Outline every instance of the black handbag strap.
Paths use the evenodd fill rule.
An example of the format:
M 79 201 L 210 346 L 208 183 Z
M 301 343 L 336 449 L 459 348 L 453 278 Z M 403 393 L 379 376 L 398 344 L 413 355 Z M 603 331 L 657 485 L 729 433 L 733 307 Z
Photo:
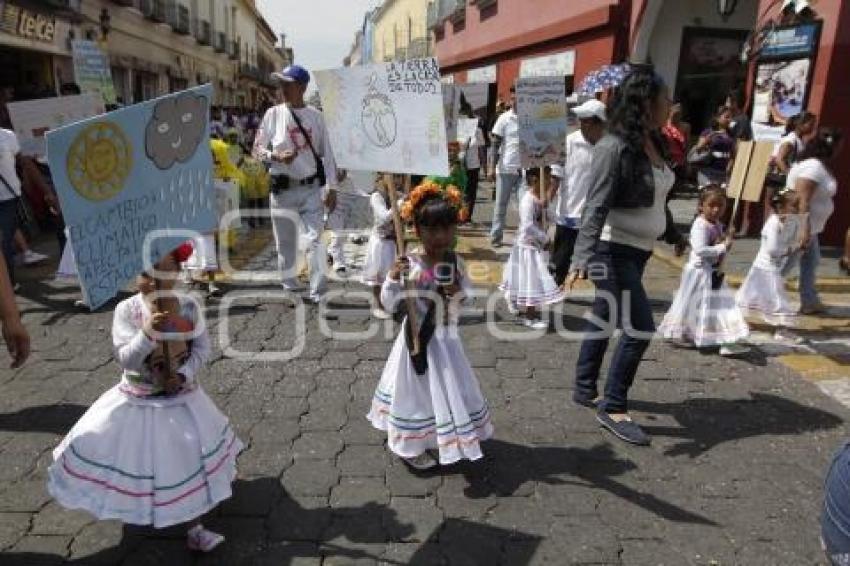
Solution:
M 18 198 L 21 196 L 20 195 L 16 193 L 13 189 L 10 184 L 2 174 L 0 174 L 0 180 L 13 198 Z
M 287 106 L 287 109 L 293 117 L 297 126 L 304 137 L 307 143 L 316 162 L 317 171 L 324 166 L 323 165 L 314 147 L 310 136 L 307 132 L 303 126 L 301 121 L 298 116 L 296 112 Z

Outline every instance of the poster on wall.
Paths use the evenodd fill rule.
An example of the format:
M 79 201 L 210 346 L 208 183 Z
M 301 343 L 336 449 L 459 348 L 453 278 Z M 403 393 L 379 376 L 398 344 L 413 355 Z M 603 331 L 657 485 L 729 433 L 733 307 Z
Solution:
M 565 159 L 565 141 L 567 130 L 567 107 L 564 82 L 562 76 L 519 79 L 516 84 L 517 113 L 518 115 L 521 163 L 523 168 L 541 167 L 557 163 L 563 163 Z
M 116 100 L 116 95 L 112 78 L 109 56 L 102 50 L 96 42 L 85 40 L 73 40 L 72 45 L 73 61 L 75 80 L 83 93 L 99 93 L 106 104 L 114 104 Z
M 378 64 L 321 71 L 315 73 L 329 135 L 338 165 L 346 169 L 381 171 L 405 174 L 449 175 L 446 128 L 439 66 L 434 58 L 387 62 Z
M 809 84 L 808 80 L 811 66 L 811 59 L 797 59 L 788 61 L 766 62 L 760 63 L 757 68 L 754 97 L 753 112 L 753 122 L 765 124 L 784 124 L 789 118 L 798 114 L 805 109 L 808 96 Z
M 561 77 L 574 75 L 575 61 L 575 51 L 571 50 L 560 53 L 530 58 L 521 62 L 519 77 L 524 78 L 555 76 Z
M 48 98 L 8 103 L 7 107 L 13 127 L 19 141 L 22 154 L 40 159 L 46 156 L 45 136 L 48 131 L 104 113 L 104 105 L 100 95 L 93 93 L 79 95 Z
M 185 230 L 206 234 L 217 228 L 216 197 L 213 190 L 208 118 L 213 88 L 205 85 L 123 109 L 54 130 L 47 134 L 47 152 L 49 164 L 75 256 L 84 298 L 93 310 L 108 301 L 145 268 L 146 260 L 156 262 L 187 238 Z M 149 241 L 148 259 L 144 257 L 146 240 L 156 231 L 161 231 L 158 237 Z

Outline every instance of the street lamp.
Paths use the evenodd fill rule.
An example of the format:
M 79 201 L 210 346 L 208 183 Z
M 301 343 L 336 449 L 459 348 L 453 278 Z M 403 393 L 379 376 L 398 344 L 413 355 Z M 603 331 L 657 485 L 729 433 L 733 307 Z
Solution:
M 717 0 L 717 10 L 724 22 L 728 20 L 730 16 L 734 13 L 737 5 L 737 0 Z

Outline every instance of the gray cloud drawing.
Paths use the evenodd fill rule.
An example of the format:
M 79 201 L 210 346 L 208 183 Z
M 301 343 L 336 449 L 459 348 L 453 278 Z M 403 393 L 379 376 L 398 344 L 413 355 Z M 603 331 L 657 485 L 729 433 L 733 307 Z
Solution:
M 145 135 L 145 146 L 147 155 L 159 169 L 169 169 L 177 162 L 184 163 L 190 160 L 195 153 L 204 136 L 208 107 L 207 97 L 184 93 L 178 96 L 161 101 L 154 108 L 153 115 L 147 125 Z

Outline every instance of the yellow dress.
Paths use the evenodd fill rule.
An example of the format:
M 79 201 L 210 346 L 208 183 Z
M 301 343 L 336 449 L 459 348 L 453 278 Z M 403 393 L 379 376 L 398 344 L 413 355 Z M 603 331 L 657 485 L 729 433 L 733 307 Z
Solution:
M 250 156 L 243 157 L 243 160 L 240 169 L 241 176 L 240 181 L 240 186 L 242 197 L 246 199 L 264 199 L 268 197 L 270 190 L 270 176 L 266 170 L 265 166 L 259 161 Z
M 240 171 L 236 165 L 231 159 L 230 154 L 230 145 L 223 141 L 218 139 L 210 139 L 210 145 L 213 157 L 214 169 L 213 173 L 216 180 L 235 182 L 240 185 L 241 181 L 241 175 Z M 220 234 L 219 241 L 226 244 L 230 249 L 235 245 L 237 236 L 235 230 L 229 229 Z

